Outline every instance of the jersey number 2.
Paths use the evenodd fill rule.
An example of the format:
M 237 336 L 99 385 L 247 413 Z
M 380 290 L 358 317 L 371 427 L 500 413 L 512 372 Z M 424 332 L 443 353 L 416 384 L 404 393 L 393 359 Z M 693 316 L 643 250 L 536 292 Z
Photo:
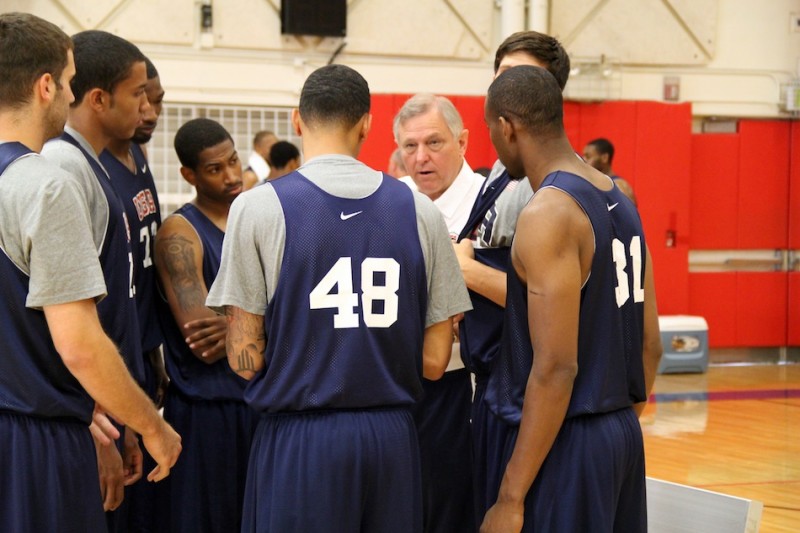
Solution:
M 627 256 L 630 255 L 632 263 L 633 293 L 634 302 L 639 303 L 644 301 L 644 291 L 642 287 L 642 255 L 641 238 L 635 235 L 631 240 L 629 254 L 626 254 L 625 245 L 619 240 L 615 238 L 612 243 L 613 260 L 616 266 L 617 284 L 615 291 L 617 305 L 621 308 L 626 303 L 630 297 L 630 285 L 627 272 L 625 270 L 627 266 Z
M 361 304 L 365 326 L 372 328 L 388 328 L 398 320 L 398 299 L 397 292 L 399 288 L 400 265 L 392 258 L 365 258 L 361 265 Z M 314 288 L 309 295 L 310 309 L 336 308 L 337 312 L 334 316 L 334 329 L 359 327 L 359 317 L 355 310 L 359 305 L 359 296 L 353 290 L 352 258 L 348 257 L 341 257 Z M 375 285 L 375 273 L 384 273 L 384 285 Z M 373 303 L 383 301 L 383 312 L 374 312 Z M 335 286 L 337 291 L 333 292 Z

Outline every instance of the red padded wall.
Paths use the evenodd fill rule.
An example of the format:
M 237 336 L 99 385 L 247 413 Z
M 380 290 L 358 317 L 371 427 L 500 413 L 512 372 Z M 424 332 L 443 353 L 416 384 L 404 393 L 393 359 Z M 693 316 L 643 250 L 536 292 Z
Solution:
M 788 293 L 787 273 L 782 272 L 737 272 L 737 290 L 735 298 L 737 317 L 737 334 L 736 341 L 738 346 L 782 346 L 786 344 L 787 334 L 787 321 L 786 308 Z
M 396 112 L 395 103 L 397 95 L 383 94 L 372 94 L 371 102 L 372 126 L 367 138 L 362 147 L 358 159 L 367 165 L 377 170 L 386 171 L 389 158 L 392 152 L 396 147 L 392 132 L 392 121 Z
M 635 132 L 635 148 L 632 155 L 636 194 L 648 244 L 654 262 L 657 295 L 660 314 L 681 314 L 687 311 L 689 289 L 688 270 L 691 150 L 691 106 L 687 104 L 666 104 L 651 102 L 637 102 L 636 107 L 636 122 L 627 126 Z M 674 247 L 667 247 L 667 231 L 674 231 L 676 238 Z
M 583 147 L 580 143 L 581 138 L 580 125 L 582 110 L 586 105 L 576 102 L 564 101 L 564 125 L 567 136 L 574 150 L 582 155 Z
M 791 123 L 790 172 L 789 219 L 789 249 L 795 251 L 795 258 L 800 260 L 800 120 L 796 120 Z M 797 271 L 788 273 L 789 292 L 787 304 L 788 326 L 788 346 L 800 346 L 800 263 L 797 263 Z
M 586 143 L 596 138 L 601 137 L 607 138 L 614 146 L 615 154 L 612 164 L 613 170 L 631 184 L 636 191 L 637 173 L 634 165 L 635 155 L 638 149 L 635 127 L 638 107 L 637 102 L 619 101 L 587 104 L 582 105 L 580 120 L 580 134 L 578 141 L 577 151 L 582 154 Z
M 488 130 L 484 118 L 484 97 L 466 96 L 449 96 L 462 118 L 465 127 L 469 132 L 467 152 L 465 157 L 469 165 L 474 169 L 481 167 L 491 168 L 496 159 L 496 153 L 489 137 Z
M 737 319 L 736 306 L 732 304 L 737 293 L 737 273 L 689 273 L 689 314 L 704 317 L 708 323 L 709 333 L 709 344 L 712 348 L 737 346 Z
M 749 120 L 740 122 L 739 127 L 740 149 L 739 153 L 740 169 L 738 204 L 738 249 L 786 248 L 788 241 L 788 211 L 790 123 L 786 121 L 759 121 Z
M 792 346 L 800 346 L 800 272 L 792 272 L 788 274 L 787 323 L 787 345 Z
M 690 249 L 736 249 L 738 224 L 731 222 L 737 220 L 738 196 L 739 151 L 740 143 L 738 135 L 728 134 L 701 134 L 692 136 L 692 150 L 690 223 L 691 227 L 690 238 Z

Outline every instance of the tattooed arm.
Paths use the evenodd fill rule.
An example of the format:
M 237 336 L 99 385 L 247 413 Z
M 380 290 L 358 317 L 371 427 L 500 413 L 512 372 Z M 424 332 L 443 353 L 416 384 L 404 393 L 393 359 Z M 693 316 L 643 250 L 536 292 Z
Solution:
M 224 317 L 217 314 L 205 305 L 208 288 L 205 283 L 202 270 L 203 254 L 202 244 L 194 228 L 182 216 L 171 216 L 166 219 L 156 236 L 155 251 L 155 264 L 161 284 L 176 322 L 194 355 L 209 365 L 225 357 L 225 340 L 227 325 Z
M 228 324 L 227 353 L 229 365 L 238 375 L 247 380 L 251 380 L 257 372 L 264 368 L 264 353 L 266 345 L 266 336 L 264 326 L 264 317 L 260 315 L 255 315 L 234 306 L 226 306 L 226 315 Z

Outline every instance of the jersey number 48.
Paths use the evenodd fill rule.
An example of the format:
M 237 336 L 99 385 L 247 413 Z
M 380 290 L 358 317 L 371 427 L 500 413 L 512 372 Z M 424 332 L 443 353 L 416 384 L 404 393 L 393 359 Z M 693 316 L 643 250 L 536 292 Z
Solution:
M 398 295 L 400 272 L 400 265 L 393 258 L 366 258 L 361 264 L 361 277 L 360 300 L 364 323 L 369 328 L 388 328 L 398 320 Z M 359 295 L 354 292 L 353 285 L 352 259 L 348 257 L 341 257 L 314 288 L 309 295 L 310 309 L 336 308 L 337 312 L 334 316 L 334 329 L 359 327 L 359 316 L 356 311 L 359 306 Z M 377 273 L 383 273 L 384 285 L 374 285 Z M 382 312 L 375 312 L 373 304 L 379 301 L 383 302 Z

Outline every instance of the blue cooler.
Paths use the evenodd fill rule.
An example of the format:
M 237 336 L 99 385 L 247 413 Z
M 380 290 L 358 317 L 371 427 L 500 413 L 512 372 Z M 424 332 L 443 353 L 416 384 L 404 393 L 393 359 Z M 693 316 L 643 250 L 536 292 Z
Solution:
M 659 321 L 663 351 L 663 355 L 658 370 L 658 374 L 671 373 L 705 373 L 708 366 L 708 326 L 706 320 L 699 316 L 675 315 L 673 316 L 659 316 Z

